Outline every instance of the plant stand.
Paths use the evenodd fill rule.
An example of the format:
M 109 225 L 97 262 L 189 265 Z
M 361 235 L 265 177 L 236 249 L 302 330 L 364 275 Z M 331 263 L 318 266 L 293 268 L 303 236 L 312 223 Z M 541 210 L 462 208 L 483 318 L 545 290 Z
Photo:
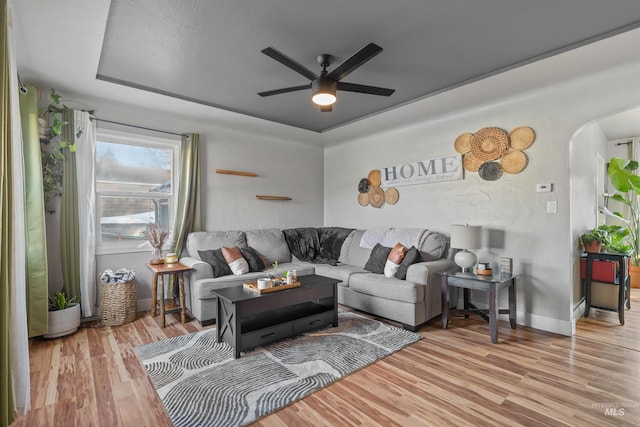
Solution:
M 618 312 L 620 325 L 624 325 L 624 313 L 625 307 L 630 310 L 630 278 L 627 270 L 628 260 L 628 256 L 619 254 L 601 253 L 587 253 L 586 286 L 586 299 L 584 316 L 588 318 L 590 308 L 595 308 Z M 592 279 L 594 260 L 614 261 L 618 263 L 618 273 L 612 280 L 597 282 Z M 592 301 L 592 291 L 593 285 L 598 283 L 608 287 L 613 286 L 617 287 L 617 304 L 606 306 L 601 302 L 595 306 Z

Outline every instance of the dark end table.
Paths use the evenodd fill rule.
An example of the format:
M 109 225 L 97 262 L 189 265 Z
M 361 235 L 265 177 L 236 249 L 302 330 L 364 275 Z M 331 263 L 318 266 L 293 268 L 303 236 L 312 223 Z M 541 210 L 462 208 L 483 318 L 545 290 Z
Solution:
M 464 314 L 465 318 L 470 314 L 478 314 L 489 322 L 491 341 L 493 345 L 497 343 L 498 337 L 497 314 L 509 314 L 511 328 L 516 330 L 516 280 L 515 276 L 497 272 L 490 276 L 477 275 L 473 273 L 456 270 L 450 270 L 445 272 L 438 273 L 441 277 L 442 311 L 442 328 L 446 330 L 449 314 L 456 315 Z M 463 288 L 464 309 L 449 310 L 450 305 L 448 286 Z M 471 289 L 488 292 L 489 302 L 489 310 L 478 309 L 470 300 L 470 293 Z M 509 291 L 509 309 L 498 309 L 498 290 L 507 287 Z

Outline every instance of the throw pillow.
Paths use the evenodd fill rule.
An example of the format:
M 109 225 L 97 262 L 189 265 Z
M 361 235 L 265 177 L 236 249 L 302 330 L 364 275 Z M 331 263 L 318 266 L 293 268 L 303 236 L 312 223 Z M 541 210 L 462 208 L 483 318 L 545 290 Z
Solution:
M 373 273 L 380 274 L 384 273 L 384 269 L 386 262 L 388 256 L 392 248 L 385 247 L 377 243 L 372 250 L 369 258 L 364 268 L 368 271 Z
M 214 278 L 233 274 L 222 254 L 222 249 L 217 249 L 215 250 L 198 251 L 201 259 L 211 265 L 213 269 L 213 276 Z
M 420 252 L 415 246 L 412 246 L 407 252 L 404 258 L 400 264 L 397 271 L 396 275 L 397 279 L 406 280 L 407 271 L 410 265 L 417 263 L 421 261 L 421 257 Z
M 265 267 L 264 263 L 260 257 L 254 249 L 250 247 L 241 247 L 240 251 L 247 262 L 249 266 L 249 272 L 259 272 L 264 271 Z
M 221 249 L 223 256 L 231 270 L 234 275 L 239 276 L 245 274 L 249 272 L 249 266 L 246 260 L 242 255 L 240 251 L 236 246 L 229 248 L 223 246 Z
M 404 258 L 408 249 L 398 242 L 392 249 L 389 254 L 385 264 L 384 271 L 384 275 L 389 278 L 393 278 L 396 277 L 397 271 L 400 264 Z

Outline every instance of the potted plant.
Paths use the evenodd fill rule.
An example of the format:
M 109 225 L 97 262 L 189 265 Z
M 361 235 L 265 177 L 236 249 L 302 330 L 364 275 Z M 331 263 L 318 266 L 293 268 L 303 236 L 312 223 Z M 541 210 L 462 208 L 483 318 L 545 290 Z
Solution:
M 611 213 L 623 221 L 629 231 L 628 241 L 630 242 L 632 252 L 631 257 L 631 273 L 632 283 L 640 279 L 640 177 L 635 172 L 638 168 L 638 162 L 626 159 L 615 157 L 610 160 L 608 168 L 608 175 L 613 187 L 617 191 L 612 195 L 607 196 L 611 199 L 623 203 L 629 207 L 629 214 L 627 219 L 621 213 L 617 212 Z M 637 283 L 634 287 L 640 287 Z
M 592 253 L 596 253 L 601 252 L 607 237 L 606 232 L 598 228 L 594 228 L 581 235 L 580 239 L 584 247 L 585 252 Z
M 40 110 L 38 121 L 43 178 L 43 189 L 45 200 L 45 205 L 49 203 L 51 199 L 61 195 L 62 176 L 63 175 L 62 164 L 65 158 L 65 154 L 75 152 L 77 148 L 75 141 L 68 141 L 61 136 L 64 128 L 70 124 L 66 121 L 62 120 L 62 112 L 69 108 L 61 102 L 63 98 L 52 87 L 49 97 L 49 103 Z M 82 128 L 77 128 L 75 132 L 76 138 L 79 138 L 83 132 Z M 89 110 L 89 114 L 93 114 L 93 110 Z
M 633 248 L 629 240 L 631 234 L 628 228 L 623 227 L 619 225 L 601 225 L 597 228 L 605 233 L 605 239 L 603 243 L 604 250 L 611 253 L 625 254 L 625 255 L 633 253 Z
M 49 297 L 48 328 L 48 332 L 42 336 L 46 338 L 55 338 L 73 333 L 79 328 L 81 315 L 80 308 L 80 304 L 75 302 L 75 298 L 68 298 L 64 292 L 59 291 Z

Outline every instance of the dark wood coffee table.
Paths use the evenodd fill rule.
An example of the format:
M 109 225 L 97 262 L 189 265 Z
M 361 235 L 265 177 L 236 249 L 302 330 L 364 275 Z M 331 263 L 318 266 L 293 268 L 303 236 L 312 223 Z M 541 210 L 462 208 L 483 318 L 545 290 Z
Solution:
M 216 335 L 218 342 L 226 342 L 233 348 L 234 358 L 239 358 L 241 351 L 300 334 L 307 331 L 330 325 L 338 326 L 337 287 L 339 280 L 317 275 L 298 276 L 300 287 L 267 293 L 262 295 L 239 286 L 224 288 L 212 291 L 217 297 Z

